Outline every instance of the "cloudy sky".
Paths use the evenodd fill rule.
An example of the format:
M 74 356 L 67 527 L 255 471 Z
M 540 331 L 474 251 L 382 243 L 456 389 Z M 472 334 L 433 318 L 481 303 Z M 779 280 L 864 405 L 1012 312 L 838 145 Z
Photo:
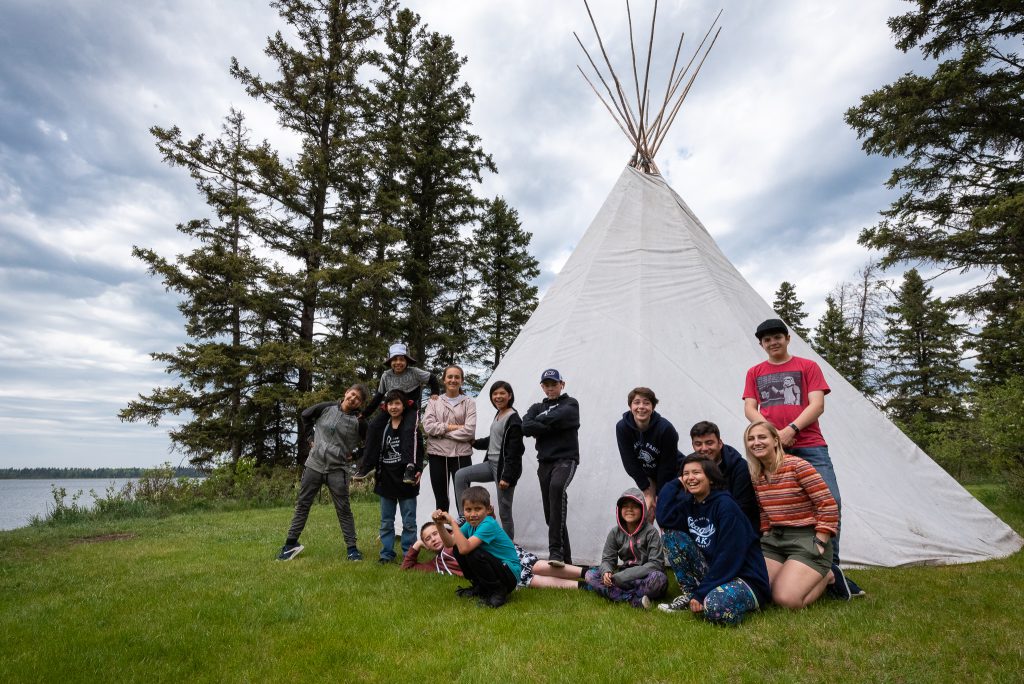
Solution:
M 171 349 L 185 339 L 174 299 L 131 256 L 132 245 L 148 246 L 167 256 L 189 249 L 173 226 L 205 212 L 186 175 L 160 163 L 148 127 L 178 125 L 186 134 L 215 133 L 230 106 L 244 110 L 256 138 L 267 138 L 287 150 L 292 143 L 275 130 L 273 113 L 251 101 L 226 72 L 231 57 L 268 76 L 274 70 L 262 52 L 266 36 L 282 26 L 271 7 L 252 1 L 5 0 L 0 7 L 0 304 L 0 467 L 138 465 L 179 461 L 161 428 L 119 424 L 115 413 L 132 398 L 170 380 L 147 354 Z M 684 53 L 689 54 L 721 6 L 723 31 L 657 159 L 664 174 L 702 220 L 729 258 L 768 301 L 781 280 L 791 280 L 814 317 L 821 313 L 824 295 L 841 280 L 851 278 L 870 256 L 855 239 L 893 196 L 881 186 L 893 162 L 866 157 L 841 115 L 865 93 L 921 65 L 917 56 L 897 52 L 884 20 L 910 6 L 894 0 L 862 0 L 858 3 L 662 0 L 655 46 L 665 71 L 679 31 L 688 33 Z M 480 190 L 489 197 L 500 193 L 519 211 L 543 270 L 542 288 L 556 275 L 618 176 L 631 149 L 575 69 L 583 59 L 571 33 L 576 30 L 588 45 L 595 43 L 581 0 L 417 0 L 408 2 L 432 29 L 451 34 L 468 63 L 463 74 L 475 93 L 474 128 L 500 169 Z M 605 40 L 625 72 L 628 42 L 623 0 L 592 1 Z M 645 36 L 650 2 L 635 0 L 638 31 Z

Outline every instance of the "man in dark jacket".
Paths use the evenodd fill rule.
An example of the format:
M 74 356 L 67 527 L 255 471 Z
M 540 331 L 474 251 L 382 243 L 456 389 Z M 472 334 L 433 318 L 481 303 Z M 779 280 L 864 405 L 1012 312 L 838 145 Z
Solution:
M 555 368 L 543 371 L 541 379 L 541 386 L 547 398 L 531 406 L 522 420 L 522 431 L 525 436 L 535 437 L 538 463 L 538 473 L 546 522 L 549 529 L 549 564 L 555 567 L 562 567 L 567 563 L 572 564 L 570 543 L 566 524 L 568 503 L 567 490 L 579 462 L 579 449 L 578 430 L 580 425 L 578 401 L 563 393 L 565 380 Z
M 760 530 L 759 510 L 746 460 L 738 451 L 722 442 L 718 426 L 710 421 L 702 421 L 695 424 L 690 431 L 691 444 L 695 453 L 704 456 L 715 463 L 726 479 L 730 491 L 744 514 L 750 520 L 754 530 Z

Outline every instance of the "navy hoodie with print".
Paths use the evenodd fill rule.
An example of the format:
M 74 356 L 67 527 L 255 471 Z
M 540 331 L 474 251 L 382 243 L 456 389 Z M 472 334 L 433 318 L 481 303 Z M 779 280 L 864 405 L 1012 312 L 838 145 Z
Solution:
M 761 549 L 759 538 L 729 491 L 723 489 L 713 490 L 703 502 L 697 502 L 677 478 L 667 484 L 659 493 L 656 509 L 656 519 L 663 530 L 680 530 L 688 533 L 708 561 L 708 568 L 693 597 L 703 603 L 707 594 L 715 588 L 736 578 L 742 579 L 755 593 L 761 606 L 767 605 L 771 596 L 766 565 Z
M 655 494 L 669 481 L 678 475 L 678 432 L 670 422 L 655 411 L 652 414 L 647 429 L 641 432 L 636 426 L 635 419 L 631 412 L 627 411 L 618 422 L 615 430 L 619 453 L 625 470 L 641 490 L 646 490 L 653 484 Z
M 760 513 L 750 474 L 749 468 L 746 460 L 736 449 L 724 443 L 718 465 L 719 469 L 728 483 L 728 489 L 750 522 L 754 530 L 760 530 Z

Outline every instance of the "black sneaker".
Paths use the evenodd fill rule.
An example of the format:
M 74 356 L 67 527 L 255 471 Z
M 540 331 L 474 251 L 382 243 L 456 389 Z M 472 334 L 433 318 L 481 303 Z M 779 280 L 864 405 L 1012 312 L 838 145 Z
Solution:
M 455 590 L 455 596 L 463 598 L 470 598 L 478 596 L 476 589 L 472 586 L 467 587 L 460 587 Z
M 352 547 L 348 549 L 347 556 L 348 561 L 362 561 L 364 558 L 361 552 L 356 547 Z
M 408 485 L 412 485 L 416 484 L 416 480 L 417 470 L 415 464 L 411 463 L 406 466 L 403 478 L 403 483 Z
M 382 565 L 387 565 L 392 563 L 395 561 L 395 557 L 383 557 L 383 556 L 378 559 L 378 563 Z
M 677 597 L 669 603 L 662 603 L 658 605 L 659 610 L 666 612 L 689 612 L 690 595 L 682 595 Z
M 292 559 L 304 550 L 304 546 L 297 544 L 286 544 L 282 548 L 276 559 L 280 561 L 288 561 Z
M 834 582 L 828 585 L 826 590 L 829 596 L 838 600 L 849 601 L 852 597 L 852 593 L 844 574 L 838 565 L 834 564 L 830 567 L 834 577 Z
M 498 608 L 506 604 L 508 600 L 508 595 L 503 593 L 497 593 L 489 596 L 480 598 L 477 603 L 480 607 Z

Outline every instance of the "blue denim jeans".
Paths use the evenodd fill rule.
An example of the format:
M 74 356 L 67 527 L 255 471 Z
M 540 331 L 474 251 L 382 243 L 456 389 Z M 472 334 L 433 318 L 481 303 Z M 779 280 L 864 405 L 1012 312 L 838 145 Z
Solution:
M 394 549 L 395 535 L 395 524 L 396 508 L 400 510 L 402 521 L 401 548 L 404 555 L 415 542 L 417 533 L 416 520 L 416 498 L 396 499 L 381 496 L 380 499 L 381 519 L 380 536 L 382 547 L 380 558 L 384 560 L 392 560 L 397 556 Z
M 814 467 L 825 482 L 837 504 L 840 512 L 840 527 L 833 539 L 833 562 L 838 565 L 840 561 L 839 550 L 839 532 L 841 532 L 841 517 L 842 505 L 840 493 L 836 477 L 830 457 L 827 446 L 816 446 L 818 447 L 786 448 L 787 452 L 806 461 Z

